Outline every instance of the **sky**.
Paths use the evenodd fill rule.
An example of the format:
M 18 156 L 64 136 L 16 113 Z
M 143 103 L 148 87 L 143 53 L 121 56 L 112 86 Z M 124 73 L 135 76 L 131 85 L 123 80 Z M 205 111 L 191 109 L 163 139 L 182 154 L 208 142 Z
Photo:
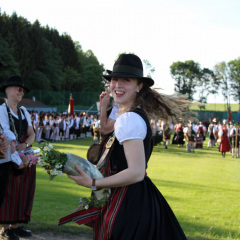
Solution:
M 0 3 L 1 13 L 6 12 L 9 16 L 15 11 L 18 16 L 22 16 L 32 23 L 36 20 L 40 21 L 41 26 L 47 26 L 57 29 L 60 34 L 65 33 L 69 34 L 74 41 L 78 41 L 82 47 L 83 51 L 92 50 L 94 54 L 106 69 L 112 69 L 115 60 L 119 53 L 126 52 L 136 53 L 142 60 L 147 59 L 155 69 L 155 73 L 152 76 L 155 81 L 155 87 L 163 89 L 160 91 L 168 95 L 174 93 L 174 80 L 171 76 L 170 71 L 170 66 L 173 62 L 191 60 L 199 63 L 202 68 L 206 68 L 213 69 L 216 64 L 223 61 L 227 62 L 236 59 L 240 56 L 240 0 L 67 0 L 43 0 L 39 1 L 27 0 L 2 0 Z M 217 103 L 224 102 L 220 94 L 217 96 L 208 98 L 208 102 Z

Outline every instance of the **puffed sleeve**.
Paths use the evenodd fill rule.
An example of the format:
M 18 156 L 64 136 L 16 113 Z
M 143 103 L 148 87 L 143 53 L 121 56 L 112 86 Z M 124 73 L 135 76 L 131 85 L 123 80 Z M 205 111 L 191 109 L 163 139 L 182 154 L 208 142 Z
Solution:
M 116 120 L 118 118 L 119 114 L 119 109 L 117 104 L 115 102 L 112 108 L 112 110 L 109 116 L 109 118 L 114 119 L 112 120 Z
M 145 122 L 142 117 L 138 114 L 133 112 L 127 112 L 118 117 L 115 123 L 115 133 L 116 137 L 120 143 L 121 145 L 124 141 L 128 140 L 137 139 L 142 139 L 142 140 L 146 137 L 147 131 L 147 126 Z
M 0 117 L 1 123 L 5 125 L 8 129 L 10 129 L 8 115 L 6 108 L 5 103 L 1 105 L 0 108 Z
M 10 143 L 12 140 L 16 140 L 16 137 L 12 131 L 8 129 L 6 125 L 3 123 L 1 123 L 1 124 L 3 128 L 4 133 Z

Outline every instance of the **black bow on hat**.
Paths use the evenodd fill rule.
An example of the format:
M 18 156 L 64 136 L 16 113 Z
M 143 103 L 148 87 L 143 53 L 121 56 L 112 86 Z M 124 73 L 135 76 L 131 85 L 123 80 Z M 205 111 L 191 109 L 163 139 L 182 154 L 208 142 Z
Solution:
M 146 77 L 143 77 L 143 66 L 140 58 L 137 56 L 133 54 L 121 54 L 115 63 L 113 67 L 113 71 L 107 70 L 107 71 L 109 75 L 103 75 L 104 78 L 109 81 L 114 77 L 123 78 L 136 78 L 141 79 L 148 84 L 149 87 L 153 85 L 154 84 L 154 80 L 150 78 Z
M 5 83 L 5 84 L 0 87 L 0 91 L 3 92 L 5 92 L 5 89 L 10 86 L 14 86 L 21 87 L 24 89 L 25 89 L 26 92 L 29 92 L 29 90 L 26 86 L 25 88 L 22 78 L 19 76 L 13 76 L 9 78 Z

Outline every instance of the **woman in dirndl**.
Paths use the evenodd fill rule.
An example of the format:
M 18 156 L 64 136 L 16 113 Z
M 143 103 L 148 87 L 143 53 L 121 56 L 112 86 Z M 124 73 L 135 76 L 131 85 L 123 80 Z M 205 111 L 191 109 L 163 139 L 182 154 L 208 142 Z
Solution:
M 178 147 L 183 147 L 184 141 L 184 136 L 182 123 L 179 123 L 177 127 L 176 126 L 176 131 L 177 139 Z
M 96 180 L 90 178 L 78 165 L 76 168 L 79 172 L 81 176 L 69 176 L 78 184 L 92 189 L 111 188 L 111 194 L 105 206 L 95 213 L 94 209 L 82 210 L 74 214 L 76 218 L 72 219 L 79 224 L 85 224 L 93 227 L 94 231 L 94 239 L 149 240 L 157 239 L 170 240 L 178 240 L 187 239 L 173 212 L 167 202 L 148 176 L 146 172 L 148 162 L 152 152 L 152 133 L 149 118 L 164 119 L 166 123 L 171 122 L 175 123 L 181 119 L 190 118 L 185 111 L 185 107 L 190 103 L 180 96 L 169 96 L 163 95 L 150 88 L 155 83 L 151 78 L 143 77 L 143 66 L 139 57 L 132 54 L 122 54 L 115 63 L 112 71 L 108 71 L 109 75 L 104 75 L 105 79 L 110 82 L 110 90 L 115 101 L 118 105 L 120 113 L 114 125 L 115 139 L 110 156 L 107 160 L 104 168 L 106 171 L 105 178 Z
M 53 121 L 51 125 L 52 127 L 52 131 L 50 139 L 54 142 L 55 140 L 56 142 L 60 141 L 59 130 L 59 123 L 57 115 L 56 117 L 55 115 Z
M 229 152 L 230 150 L 230 144 L 228 136 L 228 130 L 226 124 L 223 124 L 222 130 L 220 130 L 220 138 L 221 136 L 220 140 L 221 138 L 220 152 L 222 153 L 222 157 L 225 157 L 226 152 Z
M 9 184 L 8 185 L 3 203 L 0 209 L 0 222 L 3 226 L 2 237 L 6 239 L 12 239 L 17 240 L 21 237 L 26 237 L 31 236 L 31 231 L 26 229 L 18 223 L 29 223 L 32 209 L 35 188 L 36 176 L 36 166 L 30 166 L 25 155 L 21 156 L 24 168 L 20 169 L 14 165 L 13 166 L 10 172 Z M 18 107 L 18 104 L 22 99 L 24 92 L 30 91 L 24 86 L 21 76 L 14 76 L 9 78 L 6 82 L 0 89 L 0 91 L 5 92 L 7 96 L 6 102 L 0 106 L 0 120 L 13 132 L 16 137 L 16 151 L 24 150 L 32 144 L 35 138 L 35 136 L 31 122 L 31 117 L 25 107 Z

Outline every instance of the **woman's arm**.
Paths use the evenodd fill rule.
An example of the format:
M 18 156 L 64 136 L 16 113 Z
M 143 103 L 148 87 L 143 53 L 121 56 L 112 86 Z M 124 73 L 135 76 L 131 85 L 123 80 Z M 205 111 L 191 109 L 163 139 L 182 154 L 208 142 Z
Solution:
M 96 188 L 103 188 L 120 187 L 132 184 L 143 180 L 145 175 L 145 155 L 143 141 L 142 139 L 134 139 L 132 140 L 127 140 L 123 142 L 123 146 L 125 155 L 127 160 L 128 168 L 114 175 L 101 179 L 96 180 Z M 92 185 L 92 180 L 79 166 L 75 168 L 80 172 L 80 176 L 68 176 L 72 179 L 79 185 L 90 188 Z
M 34 142 L 35 138 L 35 134 L 33 130 L 33 127 L 32 126 L 28 126 L 27 133 L 28 137 L 25 141 L 24 143 L 20 143 L 16 146 L 16 150 L 18 151 L 23 150 L 26 148 L 27 148 L 27 144 L 30 145 Z
M 107 117 L 107 107 L 109 106 L 110 102 L 110 98 L 109 93 L 105 92 L 102 92 L 101 96 L 100 94 L 100 117 L 101 129 L 101 133 L 105 135 L 112 132 L 114 129 L 115 120 Z

